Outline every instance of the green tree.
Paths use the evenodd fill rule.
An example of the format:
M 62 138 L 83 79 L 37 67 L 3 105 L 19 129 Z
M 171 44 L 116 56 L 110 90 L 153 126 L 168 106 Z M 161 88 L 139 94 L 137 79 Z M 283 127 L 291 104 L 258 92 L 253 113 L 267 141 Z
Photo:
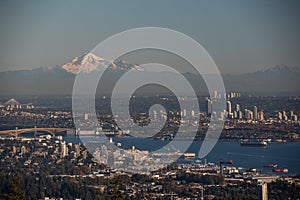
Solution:
M 25 192 L 20 189 L 21 181 L 20 175 L 19 174 L 15 174 L 14 176 L 13 174 L 13 178 L 12 181 L 10 185 L 10 191 L 8 195 L 7 194 L 6 199 L 11 200 L 25 200 Z

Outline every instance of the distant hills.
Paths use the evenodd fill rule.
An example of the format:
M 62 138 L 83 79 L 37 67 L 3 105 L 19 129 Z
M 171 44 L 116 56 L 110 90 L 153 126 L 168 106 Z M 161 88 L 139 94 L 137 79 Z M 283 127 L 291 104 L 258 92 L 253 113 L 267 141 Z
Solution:
M 39 68 L 31 70 L 24 70 L 0 72 L 0 95 L 71 95 L 76 74 L 80 71 L 84 74 L 88 75 L 97 70 L 106 70 L 104 83 L 108 85 L 116 81 L 125 72 L 130 69 L 136 71 L 136 76 L 144 69 L 137 65 L 131 64 L 121 60 L 115 62 L 109 61 L 89 53 L 80 57 L 76 57 L 69 62 L 61 66 L 57 66 L 53 68 Z M 236 75 L 228 74 L 222 75 L 224 82 L 227 91 L 235 91 L 243 93 L 247 93 L 261 95 L 300 95 L 300 69 L 297 67 L 289 67 L 284 65 L 280 65 L 266 70 Z M 199 76 L 191 73 L 185 73 L 184 76 L 193 84 L 198 94 L 206 90 L 205 84 Z M 157 76 L 161 76 L 167 78 L 172 79 L 172 73 L 166 72 L 150 72 Z M 102 90 L 103 94 L 108 91 Z M 111 90 L 108 86 L 106 89 Z M 79 66 L 83 66 L 81 70 Z M 212 75 L 204 75 L 207 76 L 214 76 Z
M 255 73 L 249 73 L 237 75 L 224 75 L 223 77 L 226 88 L 233 90 L 255 94 L 266 95 L 300 95 L 300 69 L 296 67 L 290 67 L 283 65 L 279 65 L 274 67 L 267 70 L 254 72 Z

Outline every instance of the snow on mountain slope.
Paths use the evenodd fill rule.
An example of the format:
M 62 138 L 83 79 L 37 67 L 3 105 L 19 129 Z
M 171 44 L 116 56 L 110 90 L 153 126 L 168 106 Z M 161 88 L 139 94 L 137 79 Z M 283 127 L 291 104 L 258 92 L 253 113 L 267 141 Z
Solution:
M 80 57 L 76 57 L 69 62 L 63 65 L 62 66 L 63 69 L 69 73 L 73 74 L 77 74 L 80 71 L 87 74 L 98 70 L 104 70 L 109 67 L 110 69 L 115 70 L 128 70 L 133 69 L 138 71 L 142 71 L 143 70 L 141 66 L 130 64 L 122 60 L 117 61 L 115 62 L 106 60 L 106 59 L 97 56 L 91 53 L 87 53 Z

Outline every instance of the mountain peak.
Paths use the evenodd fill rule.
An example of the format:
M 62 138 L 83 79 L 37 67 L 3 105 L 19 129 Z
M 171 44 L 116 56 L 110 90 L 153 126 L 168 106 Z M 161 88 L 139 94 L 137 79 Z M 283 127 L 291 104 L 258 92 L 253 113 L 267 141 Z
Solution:
M 106 60 L 91 53 L 87 53 L 83 55 L 82 56 L 73 58 L 71 61 L 63 65 L 62 68 L 68 72 L 68 73 L 77 74 L 79 71 L 80 70 L 85 73 L 89 73 L 99 68 L 99 65 L 104 66 L 104 64 L 108 64 L 106 62 Z
M 80 71 L 87 74 L 98 70 L 104 70 L 108 67 L 113 70 L 127 70 L 134 69 L 141 72 L 142 68 L 140 66 L 131 64 L 122 60 L 119 60 L 115 62 L 113 61 L 109 61 L 103 58 L 97 56 L 92 53 L 87 53 L 83 55 L 82 56 L 73 58 L 71 61 L 63 65 L 62 68 L 69 73 L 73 74 L 77 74 Z

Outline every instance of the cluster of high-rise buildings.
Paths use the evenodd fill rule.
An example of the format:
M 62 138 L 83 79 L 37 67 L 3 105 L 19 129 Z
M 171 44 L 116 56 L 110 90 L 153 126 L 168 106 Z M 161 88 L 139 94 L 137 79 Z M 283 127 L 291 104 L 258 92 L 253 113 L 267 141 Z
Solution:
M 290 112 L 289 116 L 286 111 L 282 111 L 280 112 L 281 111 L 277 112 L 277 116 L 278 120 L 288 121 L 289 120 L 294 121 L 298 121 L 298 116 L 296 114 L 295 115 L 293 111 L 290 111 Z
M 217 91 L 214 91 L 214 96 L 213 94 L 214 99 L 221 99 L 223 97 L 225 99 L 230 99 L 237 98 L 241 97 L 241 94 L 238 92 L 231 92 L 223 94 Z
M 220 99 L 224 98 L 225 99 L 230 99 L 237 98 L 241 97 L 241 94 L 237 92 L 230 92 L 226 94 L 222 94 L 217 91 L 214 91 L 214 94 L 213 99 L 217 101 Z M 206 104 L 205 109 L 206 107 L 205 113 L 206 111 L 207 116 L 211 116 L 212 114 L 217 115 L 219 114 L 217 113 L 213 113 L 212 108 L 213 100 L 210 98 L 206 98 Z M 220 116 L 222 116 L 226 115 L 228 118 L 231 113 L 232 113 L 232 116 L 237 116 L 234 118 L 238 118 L 238 113 L 231 112 L 231 104 L 229 101 L 229 105 L 227 101 L 227 109 L 228 107 L 227 114 L 226 111 L 225 111 L 221 113 L 220 112 Z M 238 111 L 240 110 L 239 105 L 238 105 L 237 109 Z M 230 111 L 229 113 L 228 111 L 229 109 Z M 242 119 L 242 114 L 241 117 Z
M 79 157 L 82 154 L 83 159 L 86 159 L 87 153 L 86 151 L 81 152 L 80 148 L 80 144 L 66 143 L 66 142 L 62 140 L 62 136 L 58 136 L 58 139 L 60 140 L 55 141 L 59 143 L 58 149 L 57 150 L 60 156 L 60 158 L 63 158 L 67 157 L 71 159 L 75 159 Z
M 237 98 L 241 97 L 241 94 L 237 92 L 231 92 L 227 94 L 227 99 L 230 99 Z
M 262 111 L 258 111 L 258 109 L 256 105 L 255 107 L 254 105 L 253 110 L 249 109 L 244 109 L 244 113 L 242 110 L 239 104 L 236 104 L 235 110 L 234 108 L 233 110 L 232 104 L 230 100 L 227 100 L 226 105 L 227 105 L 227 109 L 219 115 L 224 116 L 229 118 L 230 119 L 239 119 L 264 120 L 264 112 Z M 211 99 L 207 98 L 206 101 L 206 112 L 207 116 L 212 116 L 210 115 L 215 114 L 217 115 L 217 113 L 213 113 L 212 108 L 212 103 L 213 103 Z
M 264 114 L 265 113 L 261 110 L 259 111 L 257 106 L 253 106 L 253 109 L 246 108 L 242 110 L 239 104 L 236 104 L 235 109 L 234 109 L 230 100 L 226 100 L 226 109 L 225 111 L 220 113 L 221 116 L 224 116 L 230 119 L 240 119 L 253 120 L 262 121 L 265 119 Z M 298 120 L 298 116 L 292 111 L 288 112 L 284 111 L 280 111 L 276 113 L 276 118 L 281 121 L 292 121 L 297 122 Z M 218 113 L 214 113 L 212 110 L 212 105 L 213 101 L 209 98 L 207 98 L 206 101 L 206 112 L 207 116 L 216 115 L 218 115 Z
M 227 107 L 226 116 L 231 119 L 243 119 L 256 120 L 260 120 L 260 121 L 264 120 L 264 112 L 262 111 L 258 111 L 258 110 L 257 106 L 253 106 L 253 109 L 244 109 L 244 113 L 241 109 L 239 104 L 236 104 L 236 109 L 234 110 L 230 101 L 228 99 L 227 103 Z

